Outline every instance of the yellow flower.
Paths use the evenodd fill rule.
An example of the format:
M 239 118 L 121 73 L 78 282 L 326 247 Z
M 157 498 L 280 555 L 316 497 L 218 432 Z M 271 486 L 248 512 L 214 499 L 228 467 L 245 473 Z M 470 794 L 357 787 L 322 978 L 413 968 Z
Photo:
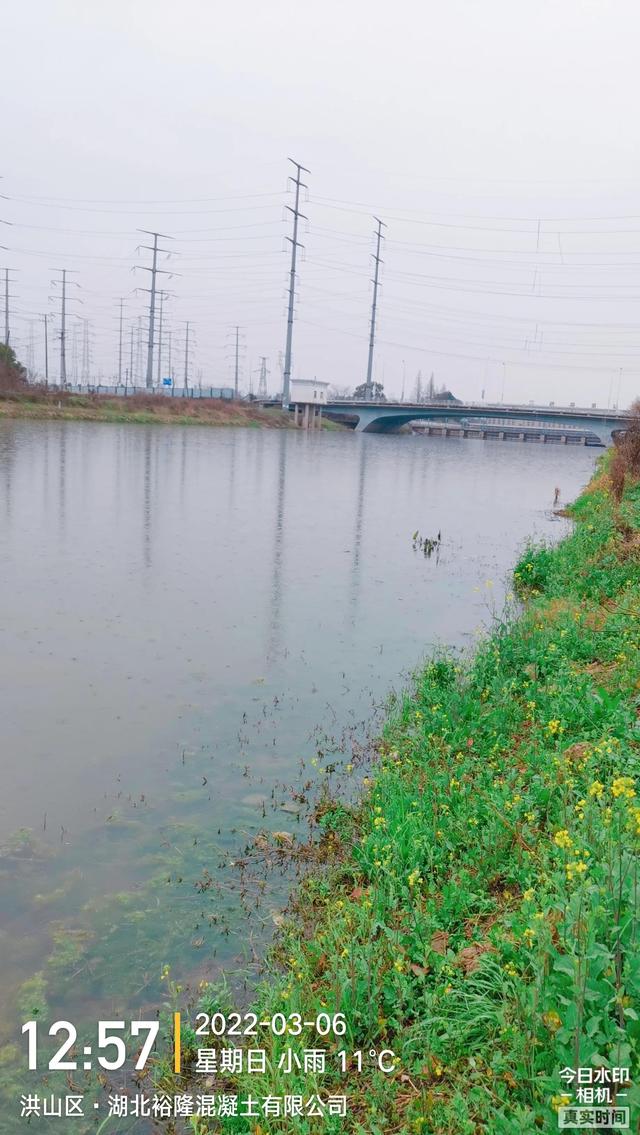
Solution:
M 552 1107 L 558 1109 L 562 1107 L 567 1107 L 571 1102 L 571 1096 L 564 1094 L 557 1096 L 553 1096 L 551 1102 Z
M 418 883 L 422 882 L 422 878 L 420 872 L 418 868 L 415 868 L 408 876 L 408 884 L 410 888 L 414 888 Z
M 386 826 L 386 819 L 382 816 L 376 816 L 373 822 L 375 827 L 377 828 Z
M 528 946 L 531 946 L 535 938 L 536 933 L 535 930 L 531 928 L 527 928 L 524 932 L 523 936 Z
M 403 973 L 405 968 L 405 964 L 402 958 L 398 958 L 394 963 L 394 969 L 399 973 Z
M 594 780 L 590 786 L 588 791 L 590 796 L 597 799 L 600 799 L 604 791 L 604 786 L 599 780 Z
M 526 901 L 530 901 L 534 898 L 535 894 L 534 888 L 528 888 L 523 894 L 523 899 Z
M 568 849 L 573 846 L 573 842 L 567 830 L 565 829 L 561 829 L 554 835 L 554 842 L 559 848 Z
M 587 871 L 587 864 L 581 860 L 577 860 L 566 864 L 566 872 L 568 880 L 572 882 L 576 875 L 580 875 Z
M 623 796 L 626 798 L 632 798 L 636 795 L 634 785 L 634 779 L 629 776 L 619 776 L 614 779 L 611 788 L 612 795 L 616 798 Z
M 557 735 L 563 731 L 563 728 L 559 719 L 551 719 L 547 724 L 547 730 L 549 734 L 553 736 Z

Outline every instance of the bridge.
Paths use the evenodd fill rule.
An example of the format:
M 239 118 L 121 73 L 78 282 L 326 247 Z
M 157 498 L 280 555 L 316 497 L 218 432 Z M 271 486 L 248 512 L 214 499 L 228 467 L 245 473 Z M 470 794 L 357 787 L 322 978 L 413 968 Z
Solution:
M 422 419 L 436 423 L 453 423 L 467 427 L 484 422 L 494 426 L 500 422 L 510 426 L 551 427 L 562 434 L 578 431 L 594 434 L 603 446 L 610 445 L 616 432 L 625 429 L 631 419 L 623 411 L 595 408 L 520 405 L 503 403 L 495 404 L 450 401 L 419 403 L 369 402 L 365 401 L 337 400 L 322 406 L 323 414 L 360 432 L 382 433 L 391 432 L 410 422 Z

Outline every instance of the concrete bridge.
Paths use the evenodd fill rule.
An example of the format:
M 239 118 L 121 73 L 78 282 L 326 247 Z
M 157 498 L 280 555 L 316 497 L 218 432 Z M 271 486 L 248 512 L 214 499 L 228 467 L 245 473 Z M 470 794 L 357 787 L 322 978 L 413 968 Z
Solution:
M 422 419 L 436 423 L 454 423 L 468 427 L 473 423 L 485 422 L 495 424 L 550 427 L 563 434 L 578 430 L 592 434 L 605 446 L 610 445 L 614 434 L 626 427 L 630 419 L 623 411 L 596 408 L 520 405 L 503 403 L 495 404 L 449 401 L 414 404 L 407 403 L 352 401 L 329 401 L 322 409 L 325 415 L 358 431 L 382 433 L 394 431 L 411 421 Z

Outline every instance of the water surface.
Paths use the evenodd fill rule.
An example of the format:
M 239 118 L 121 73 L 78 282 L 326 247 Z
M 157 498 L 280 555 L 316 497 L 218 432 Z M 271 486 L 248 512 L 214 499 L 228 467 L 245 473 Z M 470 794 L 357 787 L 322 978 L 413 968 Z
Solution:
M 69 1019 L 131 1013 L 162 998 L 161 969 L 165 962 L 186 979 L 208 976 L 252 950 L 233 885 L 224 883 L 226 864 L 261 827 L 291 827 L 296 817 L 278 811 L 301 768 L 321 748 L 362 738 L 373 710 L 435 644 L 472 645 L 474 635 L 502 605 L 507 573 L 527 535 L 557 539 L 567 527 L 551 513 L 555 485 L 570 501 L 590 476 L 596 454 L 589 449 L 401 436 L 17 421 L 0 423 L 0 631 L 0 709 L 3 743 L 0 759 L 0 1044 L 14 1041 L 32 1001 Z M 412 546 L 413 533 L 442 538 L 439 556 L 427 559 Z

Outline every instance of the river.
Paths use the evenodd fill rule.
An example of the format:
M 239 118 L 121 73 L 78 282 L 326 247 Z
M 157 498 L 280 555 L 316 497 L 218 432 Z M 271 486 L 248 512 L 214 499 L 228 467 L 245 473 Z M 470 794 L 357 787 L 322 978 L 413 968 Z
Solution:
M 34 1008 L 71 1019 L 130 1013 L 163 999 L 162 965 L 182 980 L 195 981 L 251 962 L 286 895 L 286 880 L 274 881 L 252 936 L 229 874 L 229 860 L 263 828 L 290 829 L 298 822 L 288 792 L 319 754 L 359 746 L 390 690 L 400 690 L 421 658 L 439 642 L 465 649 L 504 603 L 510 569 L 526 537 L 556 539 L 568 529 L 551 511 L 556 484 L 567 502 L 586 484 L 598 449 L 406 436 L 46 422 L 0 422 L 1 609 L 0 710 L 2 729 L 0 828 L 0 1047 L 21 1041 L 19 1025 Z M 415 533 L 442 541 L 430 559 L 413 544 Z

